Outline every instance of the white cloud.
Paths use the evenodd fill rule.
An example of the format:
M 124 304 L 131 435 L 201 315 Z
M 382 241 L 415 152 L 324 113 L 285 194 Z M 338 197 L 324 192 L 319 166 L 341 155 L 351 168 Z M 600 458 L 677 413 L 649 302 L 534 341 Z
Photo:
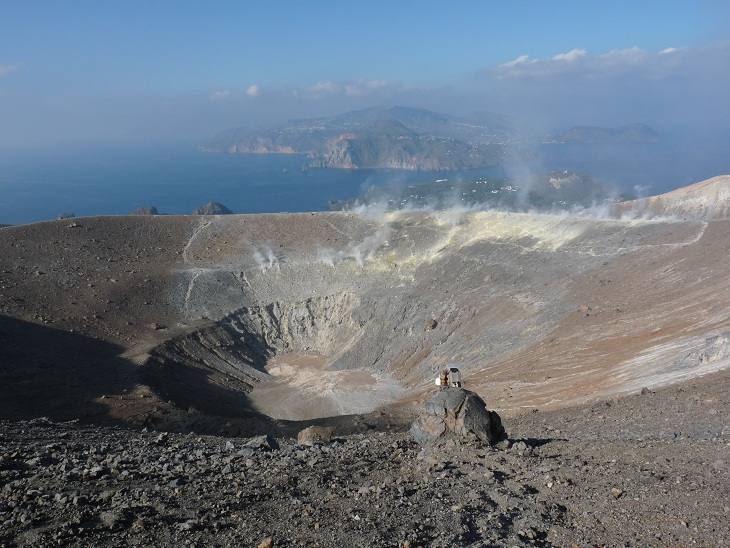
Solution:
M 319 82 L 308 89 L 314 94 L 333 93 L 338 92 L 342 89 L 340 85 L 339 85 L 329 81 L 325 82 Z
M 605 61 L 617 64 L 622 64 L 626 65 L 630 64 L 634 64 L 654 55 L 635 46 L 635 47 L 618 50 L 613 50 L 605 54 L 594 57 L 598 62 Z
M 642 121 L 653 125 L 727 127 L 730 122 L 730 107 L 724 95 L 730 84 L 730 40 L 695 47 L 667 48 L 651 51 L 636 47 L 612 50 L 601 54 L 591 54 L 580 48 L 539 59 L 522 56 L 513 61 L 479 71 L 481 100 L 496 111 L 503 111 L 547 126 L 560 124 L 563 128 L 579 124 L 612 125 Z
M 526 54 L 514 60 L 500 65 L 494 70 L 481 72 L 498 79 L 527 78 L 535 78 L 548 79 L 559 77 L 564 78 L 568 76 L 576 78 L 599 78 L 605 76 L 613 76 L 616 72 L 644 64 L 648 65 L 655 64 L 659 58 L 665 52 L 651 53 L 637 47 L 625 48 L 598 55 L 589 55 L 586 49 L 574 49 L 564 53 L 560 53 L 546 59 L 530 59 Z
M 333 82 L 331 81 L 319 82 L 308 88 L 308 95 L 312 97 L 317 97 L 339 95 L 358 97 L 368 95 L 382 90 L 386 90 L 389 86 L 388 82 L 384 80 L 369 80 L 361 78 L 353 82 Z
M 353 84 L 349 84 L 345 86 L 345 93 L 348 95 L 357 96 L 364 95 L 387 86 L 387 82 L 383 80 L 374 80 L 368 81 L 361 79 Z
M 20 64 L 8 65 L 4 65 L 0 64 L 0 76 L 11 73 L 16 71 L 20 68 Z
M 504 67 L 506 68 L 530 62 L 536 62 L 532 60 L 531 61 L 528 55 L 522 55 L 512 61 L 507 62 L 503 64 L 499 65 L 499 67 Z
M 224 99 L 230 96 L 231 92 L 227 90 L 223 90 L 225 91 L 218 91 L 214 92 L 210 95 L 210 99 L 214 101 L 216 101 Z
M 387 86 L 387 81 L 383 80 L 370 80 L 372 81 L 367 81 L 365 84 L 368 89 L 379 89 L 384 87 Z
M 248 88 L 246 92 L 248 96 L 253 97 L 255 97 L 259 95 L 261 90 L 260 91 L 260 87 L 256 84 L 253 84 Z
M 552 60 L 557 61 L 566 61 L 571 62 L 583 57 L 587 55 L 587 50 L 583 49 L 574 49 L 566 53 L 558 54 L 552 57 Z

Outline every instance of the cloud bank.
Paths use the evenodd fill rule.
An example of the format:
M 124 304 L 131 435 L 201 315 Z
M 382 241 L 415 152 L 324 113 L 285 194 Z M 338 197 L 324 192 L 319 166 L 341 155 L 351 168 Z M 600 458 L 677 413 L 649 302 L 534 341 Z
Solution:
M 669 44 L 655 52 L 633 47 L 596 53 L 579 46 L 537 57 L 528 52 L 488 67 L 463 67 L 462 75 L 433 75 L 431 85 L 411 85 L 373 75 L 349 79 L 320 79 L 309 82 L 228 84 L 224 89 L 189 94 L 84 96 L 75 101 L 57 100 L 33 101 L 34 94 L 19 95 L 15 102 L 10 101 L 12 89 L 4 83 L 6 101 L 0 104 L 0 113 L 9 132 L 6 141 L 109 139 L 139 140 L 142 136 L 158 140 L 185 138 L 198 143 L 229 127 L 273 124 L 289 119 L 337 115 L 344 112 L 381 105 L 418 107 L 455 115 L 466 115 L 481 111 L 509 115 L 527 127 L 550 134 L 577 125 L 616 127 L 637 122 L 647 123 L 664 135 L 668 130 L 709 129 L 726 132 L 730 126 L 730 103 L 726 97 L 730 84 L 730 40 L 692 47 Z M 0 78 L 20 70 L 21 64 L 0 63 Z
M 638 70 L 648 70 L 655 75 L 672 76 L 675 72 L 678 59 L 670 59 L 671 55 L 680 56 L 683 50 L 678 48 L 667 48 L 658 53 L 651 53 L 636 47 L 633 47 L 597 55 L 590 55 L 586 49 L 576 49 L 563 53 L 559 53 L 547 59 L 532 59 L 527 55 L 523 55 L 514 60 L 500 65 L 495 69 L 485 69 L 481 72 L 489 78 L 500 80 L 517 79 L 523 78 L 528 79 L 542 78 L 547 80 L 569 76 L 578 80 L 622 78 L 630 74 L 635 76 Z
M 548 132 L 560 131 L 575 125 L 598 125 L 613 127 L 639 122 L 650 124 L 660 130 L 679 128 L 730 128 L 730 107 L 725 90 L 730 88 L 730 40 L 698 47 L 668 46 L 656 52 L 630 47 L 596 54 L 579 47 L 537 59 L 527 53 L 493 67 L 475 69 L 469 78 L 451 81 L 439 87 L 414 87 L 383 79 L 362 77 L 352 81 L 322 80 L 311 84 L 261 88 L 256 84 L 236 94 L 241 99 L 236 105 L 240 118 L 250 115 L 258 118 L 243 120 L 246 124 L 272 123 L 288 118 L 334 115 L 351 110 L 379 105 L 398 105 L 415 106 L 457 115 L 485 111 L 509 115 L 536 129 Z M 246 100 L 257 97 L 257 104 L 247 109 Z
M 355 97 L 368 96 L 373 95 L 377 93 L 400 88 L 399 84 L 394 84 L 390 83 L 385 80 L 369 80 L 364 78 L 360 78 L 355 81 L 349 82 L 335 82 L 329 81 L 323 82 L 319 82 L 305 90 L 297 90 L 296 95 L 314 98 L 324 98 L 341 95 Z
M 492 68 L 483 68 L 476 73 L 475 86 L 496 111 L 504 110 L 555 126 L 561 119 L 565 127 L 576 124 L 602 124 L 613 126 L 638 121 L 664 126 L 722 127 L 730 121 L 730 108 L 725 97 L 730 81 L 730 42 L 720 42 L 700 47 L 667 47 L 655 53 L 636 47 L 615 50 L 600 54 L 593 54 L 584 49 L 577 48 L 542 59 L 533 58 L 526 54 Z

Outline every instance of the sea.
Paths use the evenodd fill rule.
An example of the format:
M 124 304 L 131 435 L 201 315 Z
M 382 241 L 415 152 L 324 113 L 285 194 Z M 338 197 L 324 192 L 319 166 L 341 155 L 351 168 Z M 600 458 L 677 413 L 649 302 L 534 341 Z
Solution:
M 160 214 L 189 214 L 197 207 L 213 201 L 224 205 L 235 213 L 300 212 L 327 211 L 330 202 L 349 200 L 374 187 L 393 187 L 444 180 L 455 181 L 490 177 L 513 178 L 559 170 L 586 172 L 602 182 L 645 195 L 658 194 L 721 174 L 730 174 L 730 139 L 674 139 L 655 143 L 577 144 L 552 144 L 533 147 L 530 154 L 508 154 L 506 163 L 497 167 L 457 172 L 418 172 L 383 169 L 328 169 L 302 168 L 312 160 L 302 155 L 275 154 L 271 155 L 206 153 L 189 144 L 59 147 L 10 152 L 0 150 L 0 224 L 23 224 L 55 219 L 62 214 L 81 216 L 127 214 L 140 207 L 155 206 Z

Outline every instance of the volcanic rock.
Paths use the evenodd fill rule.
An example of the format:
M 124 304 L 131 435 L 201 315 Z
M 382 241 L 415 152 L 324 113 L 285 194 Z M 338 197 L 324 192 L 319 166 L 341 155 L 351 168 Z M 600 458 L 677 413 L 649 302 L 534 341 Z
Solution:
M 507 438 L 500 416 L 495 412 L 488 410 L 485 403 L 476 393 L 460 388 L 449 387 L 440 389 L 425 405 L 425 410 L 413 423 L 410 431 L 418 445 L 425 446 L 431 444 L 441 437 L 454 434 L 459 438 L 467 439 L 475 437 L 484 443 L 494 445 Z
M 253 449 L 266 450 L 274 450 L 279 448 L 278 444 L 275 439 L 267 435 L 262 435 L 249 439 L 244 443 L 244 447 L 248 447 Z
M 195 209 L 192 213 L 194 215 L 226 215 L 234 213 L 225 206 L 217 202 L 209 202 L 208 204 L 199 207 Z
M 628 220 L 470 210 L 439 212 L 394 212 L 374 217 L 345 213 L 213 216 L 93 217 L 2 228 L 0 242 L 0 546 L 254 545 L 271 536 L 275 545 L 372 546 L 573 546 L 730 546 L 727 494 L 730 490 L 727 422 L 730 387 L 730 252 L 730 218 L 703 220 L 664 217 Z M 452 360 L 460 364 L 469 387 L 509 422 L 512 450 L 493 451 L 473 433 L 462 438 L 452 431 L 422 449 L 407 431 L 436 388 L 425 380 Z M 335 428 L 338 441 L 306 448 L 297 444 L 296 433 L 313 424 Z M 269 416 L 292 402 L 308 403 L 298 419 Z M 260 435 L 273 436 L 280 449 L 249 448 L 246 441 Z M 429 419 L 456 422 L 445 406 Z M 439 323 L 434 330 L 423 329 L 431 317 Z M 177 527 L 194 519 L 192 530 Z
M 332 437 L 333 429 L 332 427 L 311 426 L 301 431 L 300 431 L 297 437 L 297 441 L 298 445 L 309 446 L 319 445 L 329 443 Z

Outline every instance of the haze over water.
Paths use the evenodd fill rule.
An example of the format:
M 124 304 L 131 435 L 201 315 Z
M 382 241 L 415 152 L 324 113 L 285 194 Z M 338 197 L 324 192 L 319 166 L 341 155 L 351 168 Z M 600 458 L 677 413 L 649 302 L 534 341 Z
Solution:
M 387 171 L 300 171 L 302 158 L 204 156 L 193 147 L 230 128 L 268 126 L 290 120 L 325 117 L 378 106 L 405 106 L 462 117 L 484 112 L 505 116 L 534 135 L 556 135 L 574 126 L 617 128 L 638 123 L 648 124 L 665 139 L 660 145 L 540 147 L 544 156 L 531 162 L 462 176 L 519 176 L 562 168 L 588 172 L 602 182 L 655 194 L 730 171 L 720 149 L 729 142 L 730 108 L 726 93 L 730 86 L 730 2 L 678 0 L 674 2 L 616 0 L 612 3 L 539 1 L 446 3 L 427 0 L 417 3 L 381 1 L 333 6 L 328 2 L 176 2 L 176 10 L 163 1 L 91 2 L 5 2 L 0 20 L 0 224 L 54 219 L 61 211 L 83 215 L 127 213 L 140 206 L 155 205 L 161 213 L 188 213 L 213 199 L 240 213 L 323 210 L 329 200 L 347 200 L 371 186 L 458 178 L 459 174 L 394 173 Z M 725 133 L 724 139 L 687 137 L 685 143 L 668 136 L 697 134 Z M 186 147 L 158 146 L 172 142 L 192 145 Z
M 164 146 L 66 149 L 0 156 L 0 224 L 19 224 L 55 219 L 62 212 L 78 216 L 127 214 L 140 206 L 154 206 L 163 214 L 189 214 L 197 207 L 212 201 L 220 202 L 236 213 L 325 211 L 329 201 L 352 199 L 371 186 L 391 186 L 432 182 L 438 179 L 467 180 L 485 176 L 510 178 L 562 169 L 587 172 L 603 183 L 613 184 L 626 191 L 638 191 L 645 195 L 661 193 L 717 175 L 730 173 L 730 160 L 727 141 L 666 139 L 659 143 L 592 145 L 542 145 L 537 147 L 535 159 L 497 167 L 461 172 L 419 172 L 377 169 L 350 170 L 336 169 L 300 169 L 309 160 L 301 155 L 238 155 L 203 153 L 191 146 L 173 145 Z

